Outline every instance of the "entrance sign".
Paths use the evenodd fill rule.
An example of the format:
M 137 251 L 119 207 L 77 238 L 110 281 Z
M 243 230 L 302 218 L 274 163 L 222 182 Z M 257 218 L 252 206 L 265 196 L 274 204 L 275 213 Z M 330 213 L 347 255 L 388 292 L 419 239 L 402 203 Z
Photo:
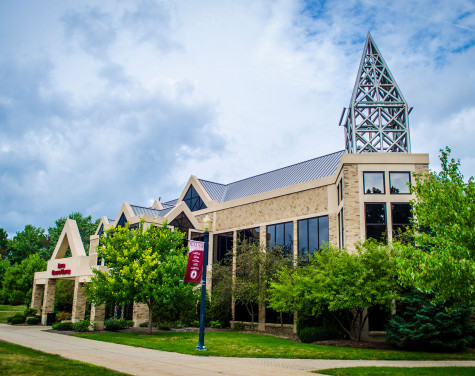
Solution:
M 52 270 L 52 275 L 60 275 L 71 274 L 71 269 L 66 269 L 66 264 L 62 263 L 59 263 L 58 262 L 57 267 L 60 270 Z
M 202 274 L 203 266 L 204 251 L 205 243 L 200 241 L 189 240 L 188 245 L 189 249 L 188 262 L 185 277 L 183 281 L 193 283 L 200 283 Z

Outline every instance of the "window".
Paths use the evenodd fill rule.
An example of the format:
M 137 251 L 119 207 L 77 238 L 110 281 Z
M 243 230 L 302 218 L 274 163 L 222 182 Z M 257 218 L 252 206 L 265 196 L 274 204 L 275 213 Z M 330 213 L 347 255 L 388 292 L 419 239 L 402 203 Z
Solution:
M 213 250 L 214 248 L 213 257 L 213 263 L 219 262 L 225 259 L 229 252 L 232 252 L 233 248 L 233 232 L 228 232 L 226 233 L 218 234 L 214 235 L 213 242 Z
M 390 185 L 390 193 L 393 194 L 409 194 L 410 190 L 409 186 L 411 181 L 410 178 L 410 173 L 408 172 L 391 172 L 389 173 Z
M 238 240 L 241 242 L 245 241 L 252 242 L 258 242 L 260 241 L 259 237 L 260 229 L 259 227 L 255 227 L 257 228 L 253 228 L 240 230 L 237 233 Z
M 337 192 L 338 206 L 343 200 L 343 177 L 339 182 L 337 186 Z
M 280 223 L 282 224 L 271 225 L 267 226 L 267 247 L 272 248 L 275 246 L 281 246 L 284 251 L 292 255 L 293 249 L 293 222 Z
M 97 233 L 97 235 L 101 236 L 104 232 L 104 227 L 102 222 L 101 225 Z
M 189 208 L 191 211 L 195 211 L 207 208 L 207 207 L 204 203 L 201 198 L 196 191 L 195 188 L 191 185 L 186 194 L 183 200 Z
M 340 248 L 343 248 L 344 246 L 344 212 L 343 207 L 339 213 L 338 212 L 338 217 L 339 235 L 339 244 Z
M 123 212 L 121 216 L 122 217 L 120 217 L 118 222 L 116 228 L 119 227 L 124 227 L 127 221 L 126 217 L 125 216 Z
M 372 238 L 378 241 L 382 242 L 386 242 L 387 237 L 386 224 L 386 203 L 365 203 L 365 211 L 366 233 L 366 239 Z
M 323 217 L 318 217 L 301 220 L 298 221 L 298 244 L 299 256 L 303 256 L 307 254 L 313 254 L 316 250 L 320 250 L 329 240 L 328 216 L 321 216 Z
M 384 172 L 364 172 L 363 174 L 364 194 L 385 194 L 385 185 Z
M 413 217 L 412 215 L 411 206 L 409 203 L 391 203 L 392 224 L 393 238 L 399 233 L 406 231 L 406 227 L 411 225 L 411 221 Z

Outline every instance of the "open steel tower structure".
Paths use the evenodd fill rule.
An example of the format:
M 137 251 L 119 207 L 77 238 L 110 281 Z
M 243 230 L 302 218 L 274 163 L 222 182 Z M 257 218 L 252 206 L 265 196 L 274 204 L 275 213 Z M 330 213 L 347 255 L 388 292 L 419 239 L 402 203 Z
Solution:
M 397 84 L 370 34 L 368 32 L 349 108 L 344 109 L 339 124 L 345 126 L 345 134 L 346 152 L 351 153 L 380 152 L 411 153 L 408 116 L 410 111 L 400 89 Z

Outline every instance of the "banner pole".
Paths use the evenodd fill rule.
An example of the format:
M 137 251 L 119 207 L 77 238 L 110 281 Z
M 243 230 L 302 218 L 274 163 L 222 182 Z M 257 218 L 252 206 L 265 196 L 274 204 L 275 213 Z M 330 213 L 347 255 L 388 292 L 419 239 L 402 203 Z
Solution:
M 205 328 L 205 314 L 206 292 L 206 276 L 208 260 L 208 248 L 209 234 L 207 231 L 204 235 L 204 256 L 202 274 L 201 300 L 200 317 L 199 343 L 195 350 L 204 351 L 208 350 L 204 344 Z

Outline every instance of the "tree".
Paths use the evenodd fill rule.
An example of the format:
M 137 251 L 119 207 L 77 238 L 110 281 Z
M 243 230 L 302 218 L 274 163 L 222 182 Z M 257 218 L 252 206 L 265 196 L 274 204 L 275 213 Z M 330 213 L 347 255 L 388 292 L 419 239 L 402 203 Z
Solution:
M 0 228 L 0 259 L 6 257 L 8 257 L 7 256 L 9 249 L 9 241 L 7 232 L 2 228 Z
M 432 171 L 425 175 L 415 175 L 415 183 L 410 190 L 417 196 L 412 203 L 415 220 L 415 228 L 412 232 L 412 244 L 401 246 L 401 255 L 398 265 L 398 270 L 401 281 L 408 286 L 413 286 L 423 292 L 434 294 L 434 300 L 441 302 L 451 300 L 455 306 L 473 303 L 475 295 L 475 184 L 473 176 L 466 183 L 459 169 L 461 162 L 449 158 L 451 150 L 447 147 L 441 153 L 440 157 L 442 170 L 438 173 Z
M 357 341 L 361 340 L 361 333 L 368 316 L 368 308 L 378 306 L 386 310 L 390 310 L 394 300 L 398 298 L 400 288 L 394 275 L 395 265 L 395 257 L 394 250 L 389 246 L 380 245 L 373 241 L 368 241 L 356 245 L 357 253 L 349 253 L 344 249 L 329 247 L 320 252 L 314 254 L 300 267 L 281 269 L 278 275 L 278 280 L 271 283 L 270 306 L 277 310 L 311 311 L 315 318 L 328 310 L 350 338 Z M 346 319 L 342 319 L 341 311 L 345 311 Z
M 267 249 L 262 245 L 257 242 L 253 242 L 243 241 L 237 245 L 235 260 L 235 273 L 229 272 L 227 279 L 220 283 L 226 282 L 228 287 L 232 284 L 232 292 L 235 303 L 239 303 L 245 306 L 251 318 L 252 325 L 253 327 L 259 308 L 266 305 L 269 297 L 269 285 L 280 268 L 291 264 L 291 256 L 278 247 Z
M 29 306 L 31 299 L 32 290 L 34 277 L 34 273 L 37 272 L 46 270 L 46 262 L 36 254 L 30 255 L 19 263 L 17 263 L 6 270 L 3 280 L 2 291 L 1 290 L 2 299 L 10 304 L 21 304 L 23 303 Z
M 86 253 L 88 255 L 89 247 L 89 237 L 94 234 L 100 221 L 100 219 L 93 221 L 91 216 L 84 217 L 82 213 L 78 212 L 73 212 L 67 217 L 62 217 L 55 221 L 55 227 L 49 227 L 48 231 L 50 238 L 51 242 L 51 246 L 49 250 L 48 260 L 52 254 L 66 222 L 68 218 L 76 221 L 78 228 Z
M 166 222 L 160 227 L 150 226 L 145 229 L 142 221 L 137 229 L 130 229 L 128 223 L 123 227 L 107 230 L 101 241 L 102 246 L 98 247 L 98 257 L 102 257 L 109 268 L 106 272 L 94 268 L 90 283 L 86 288 L 91 300 L 96 304 L 100 304 L 111 298 L 119 304 L 126 304 L 133 301 L 147 304 L 149 311 L 149 332 L 152 332 L 153 308 L 157 306 L 166 310 L 170 307 L 177 306 L 184 300 L 196 301 L 197 296 L 193 290 L 193 286 L 183 282 L 187 263 L 187 256 L 182 245 L 184 234 L 176 230 L 169 229 Z
M 44 252 L 44 250 L 49 248 L 50 245 L 49 238 L 45 233 L 44 229 L 29 224 L 25 226 L 24 231 L 19 231 L 10 243 L 10 251 L 9 258 L 12 263 L 19 263 L 31 255 Z
M 2 296 L 2 288 L 5 275 L 8 269 L 11 268 L 10 262 L 6 257 L 5 259 L 1 258 L 0 259 L 0 301 L 3 301 Z

